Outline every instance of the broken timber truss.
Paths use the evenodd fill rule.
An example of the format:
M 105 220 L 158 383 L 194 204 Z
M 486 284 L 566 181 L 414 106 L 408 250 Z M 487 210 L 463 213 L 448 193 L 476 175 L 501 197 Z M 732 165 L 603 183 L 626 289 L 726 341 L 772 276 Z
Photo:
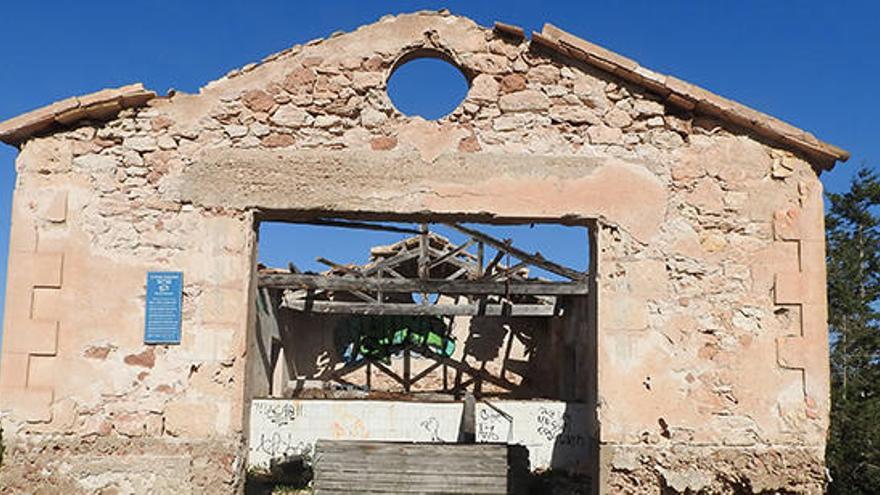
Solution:
M 416 234 L 393 245 L 374 247 L 371 251 L 372 261 L 362 266 L 338 264 L 320 257 L 318 261 L 331 267 L 327 274 L 302 274 L 291 264 L 288 272 L 261 271 L 258 282 L 261 288 L 284 289 L 283 307 L 302 312 L 370 315 L 501 316 L 560 316 L 563 309 L 558 296 L 586 295 L 588 290 L 587 274 L 547 260 L 539 253 L 529 253 L 513 246 L 511 240 L 500 240 L 480 231 L 457 224 L 446 225 L 467 236 L 468 240 L 457 246 L 444 237 L 429 231 L 426 223 L 418 230 L 372 223 L 332 220 L 315 220 L 308 223 L 343 227 Z M 528 276 L 528 266 L 539 268 L 563 277 L 565 281 L 549 281 Z M 487 263 L 484 257 L 487 246 L 495 250 L 495 254 Z

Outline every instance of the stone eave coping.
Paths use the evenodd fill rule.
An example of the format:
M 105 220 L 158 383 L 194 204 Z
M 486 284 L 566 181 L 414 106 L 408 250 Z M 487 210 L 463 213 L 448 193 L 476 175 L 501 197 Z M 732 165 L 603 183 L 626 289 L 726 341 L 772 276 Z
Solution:
M 647 69 L 635 61 L 580 38 L 550 24 L 545 24 L 541 33 L 534 32 L 530 41 L 613 74 L 659 95 L 669 104 L 686 110 L 713 116 L 721 120 L 743 127 L 771 140 L 780 142 L 795 149 L 829 161 L 823 168 L 830 169 L 836 160 L 845 161 L 851 156 L 847 151 L 818 139 L 810 133 L 778 119 L 674 77 Z M 521 28 L 496 22 L 495 29 L 512 37 L 524 34 Z
M 57 128 L 70 126 L 78 121 L 86 119 L 97 120 L 107 120 L 117 115 L 122 109 L 142 106 L 148 101 L 156 97 L 156 93 L 145 89 L 141 82 L 116 88 L 104 89 L 87 95 L 68 98 L 20 115 L 0 123 L 0 141 L 17 146 L 30 137 L 38 134 L 51 132 Z

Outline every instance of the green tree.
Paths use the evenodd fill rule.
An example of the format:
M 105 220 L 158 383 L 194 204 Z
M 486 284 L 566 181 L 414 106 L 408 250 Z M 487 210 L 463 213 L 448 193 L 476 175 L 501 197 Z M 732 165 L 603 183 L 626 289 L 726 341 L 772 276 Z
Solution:
M 828 492 L 838 494 L 880 494 L 880 210 L 880 177 L 874 172 L 862 167 L 853 180 L 849 191 L 842 194 L 829 194 L 830 208 L 826 217 L 829 318 L 831 346 L 831 370 L 832 400 L 831 423 L 826 456 L 832 479 Z

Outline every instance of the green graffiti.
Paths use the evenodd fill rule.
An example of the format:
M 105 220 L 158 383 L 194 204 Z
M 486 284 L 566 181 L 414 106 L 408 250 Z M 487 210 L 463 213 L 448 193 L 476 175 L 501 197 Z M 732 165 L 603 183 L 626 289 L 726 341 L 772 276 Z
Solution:
M 381 360 L 387 363 L 392 355 L 407 347 L 417 350 L 424 349 L 448 357 L 453 354 L 455 347 L 455 340 L 449 333 L 449 327 L 438 317 L 416 316 L 358 316 L 344 319 L 336 330 L 337 343 L 346 364 L 368 358 Z

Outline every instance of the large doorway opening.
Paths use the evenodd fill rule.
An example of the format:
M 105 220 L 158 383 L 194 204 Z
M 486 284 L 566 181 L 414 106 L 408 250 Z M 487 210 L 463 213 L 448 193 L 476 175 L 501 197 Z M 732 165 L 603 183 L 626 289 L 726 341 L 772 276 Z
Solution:
M 506 443 L 526 448 L 530 469 L 588 473 L 595 436 L 595 245 L 589 225 L 533 222 L 520 219 L 489 224 L 450 219 L 418 218 L 376 220 L 312 217 L 283 222 L 260 222 L 255 299 L 255 325 L 250 344 L 250 467 L 267 468 L 275 460 L 302 452 L 309 454 L 322 439 L 453 443 L 460 442 Z

